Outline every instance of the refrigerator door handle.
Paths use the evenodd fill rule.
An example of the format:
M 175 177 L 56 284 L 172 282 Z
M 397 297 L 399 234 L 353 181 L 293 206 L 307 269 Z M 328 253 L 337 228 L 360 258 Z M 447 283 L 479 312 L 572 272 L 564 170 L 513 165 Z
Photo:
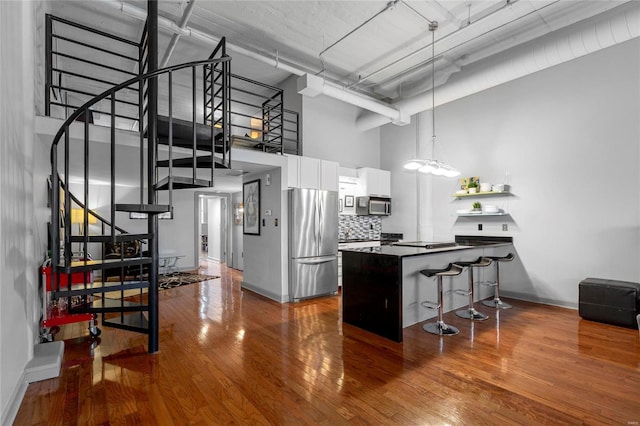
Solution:
M 302 260 L 298 259 L 297 262 L 300 264 L 306 264 L 311 265 L 325 263 L 337 260 L 335 256 L 331 256 L 333 257 L 328 257 L 319 259 L 307 260 Z
M 318 210 L 319 214 L 318 219 L 318 225 L 316 229 L 317 229 L 318 236 L 317 241 L 318 239 L 318 247 L 322 247 L 322 239 L 323 231 L 322 222 L 320 218 L 324 217 L 323 200 L 318 194 Z

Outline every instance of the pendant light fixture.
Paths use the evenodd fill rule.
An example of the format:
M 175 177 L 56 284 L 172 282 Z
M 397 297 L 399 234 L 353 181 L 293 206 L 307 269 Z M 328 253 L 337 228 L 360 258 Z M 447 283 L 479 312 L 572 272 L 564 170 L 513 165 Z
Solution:
M 459 171 L 450 165 L 434 159 L 423 159 L 415 158 L 408 161 L 404 164 L 404 168 L 408 170 L 417 170 L 422 173 L 428 174 L 430 173 L 437 176 L 456 177 L 460 175 Z M 429 29 L 432 33 L 432 59 L 431 63 L 432 67 L 432 140 L 434 151 L 435 152 L 436 135 L 435 128 L 435 42 L 435 31 L 438 27 L 438 22 L 432 20 L 429 24 Z

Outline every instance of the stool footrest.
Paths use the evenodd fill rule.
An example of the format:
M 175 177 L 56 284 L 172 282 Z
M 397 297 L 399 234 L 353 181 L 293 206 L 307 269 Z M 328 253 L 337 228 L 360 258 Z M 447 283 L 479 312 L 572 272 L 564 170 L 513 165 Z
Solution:
M 495 281 L 480 281 L 476 283 L 484 286 L 494 287 L 497 286 L 497 282 Z
M 456 294 L 466 296 L 470 295 L 471 292 L 469 290 L 459 289 L 455 289 L 451 291 Z
M 435 302 L 428 301 L 424 301 L 420 303 L 421 306 L 428 309 L 432 309 L 434 310 L 439 308 L 440 306 L 440 304 Z

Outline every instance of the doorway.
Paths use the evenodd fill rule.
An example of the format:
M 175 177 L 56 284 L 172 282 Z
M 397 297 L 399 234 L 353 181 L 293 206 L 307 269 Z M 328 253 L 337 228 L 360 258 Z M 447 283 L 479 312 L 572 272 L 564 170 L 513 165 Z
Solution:
M 227 213 L 227 197 L 219 195 L 212 195 L 198 194 L 198 212 L 197 240 L 199 244 L 199 260 L 201 263 L 211 261 L 223 263 L 227 263 L 227 230 L 228 226 Z

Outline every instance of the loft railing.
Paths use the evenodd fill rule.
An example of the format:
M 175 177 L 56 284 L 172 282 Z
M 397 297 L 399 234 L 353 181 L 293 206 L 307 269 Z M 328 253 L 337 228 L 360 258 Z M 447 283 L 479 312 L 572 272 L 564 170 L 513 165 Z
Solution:
M 299 125 L 299 113 L 288 109 L 283 109 L 283 149 L 284 153 L 299 155 L 300 151 L 300 141 L 299 136 L 300 132 Z
M 52 116 L 52 106 L 61 109 L 57 114 L 65 118 L 88 100 L 119 83 L 139 74 L 141 67 L 140 43 L 117 36 L 64 19 L 47 14 L 45 20 L 45 115 Z M 118 115 L 118 119 L 136 122 L 138 118 L 138 99 L 139 87 L 132 86 L 125 92 L 121 92 L 115 101 L 123 107 Z M 98 114 L 109 114 L 103 106 L 94 104 L 91 110 L 86 111 L 85 115 L 77 118 L 86 121 L 93 122 Z M 100 60 L 91 60 L 95 55 L 99 55 Z
M 45 63 L 45 115 L 66 118 L 87 100 L 130 77 L 146 73 L 148 69 L 148 35 L 146 23 L 139 42 L 110 34 L 48 14 L 46 18 Z M 201 87 L 205 108 L 203 123 L 219 127 L 223 114 L 227 116 L 228 128 L 217 132 L 225 139 L 244 139 L 247 145 L 269 152 L 299 154 L 299 113 L 282 108 L 282 90 L 229 72 L 226 81 L 220 80 L 225 66 L 229 67 L 229 63 L 225 62 L 216 65 L 213 70 L 204 70 L 206 83 Z M 133 86 L 119 92 L 115 100 L 119 107 L 116 123 L 118 128 L 146 130 L 146 119 L 148 88 L 144 80 L 139 87 Z M 110 127 L 110 115 L 107 102 L 93 105 L 86 113 L 79 116 L 77 120 Z M 227 54 L 223 48 L 216 48 L 210 57 Z M 222 90 L 226 92 L 229 100 L 225 106 L 220 102 Z M 269 103 L 264 112 L 263 103 Z M 265 116 L 266 110 L 271 119 Z M 180 117 L 187 120 L 192 117 Z

